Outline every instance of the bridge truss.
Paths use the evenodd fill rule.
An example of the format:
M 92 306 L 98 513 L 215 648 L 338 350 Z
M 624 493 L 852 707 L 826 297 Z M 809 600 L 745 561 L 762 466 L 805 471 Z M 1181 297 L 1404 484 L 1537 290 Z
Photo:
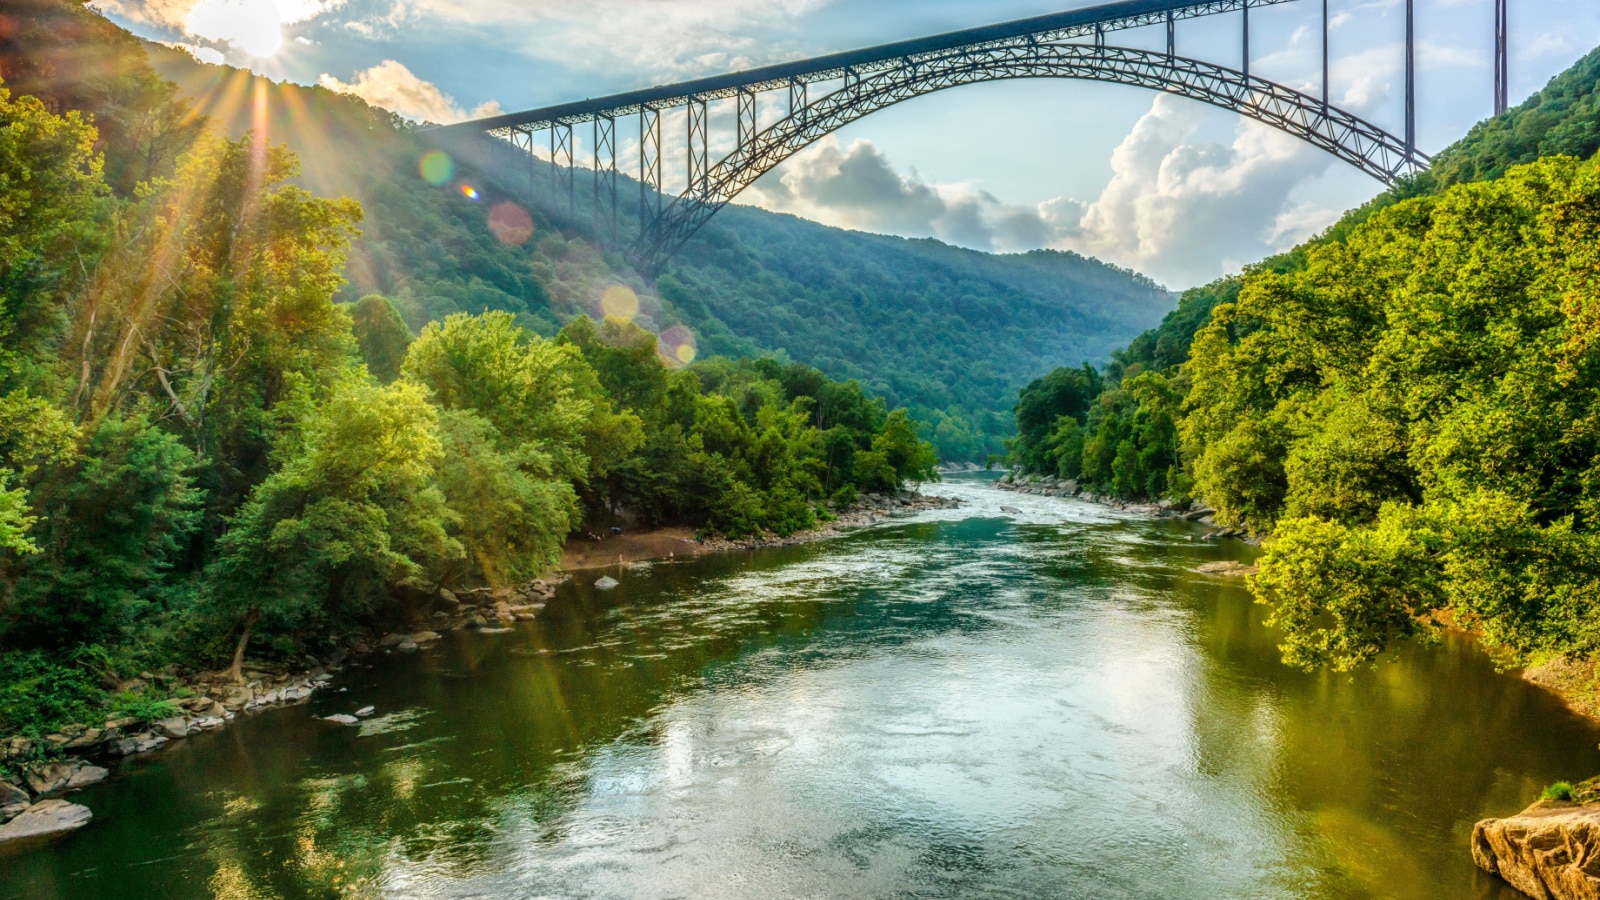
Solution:
M 1385 183 L 1426 168 L 1431 160 L 1417 149 L 1412 0 L 1406 0 L 1406 125 L 1400 137 L 1332 104 L 1328 95 L 1328 2 L 1322 0 L 1322 87 L 1317 97 L 1250 74 L 1250 10 L 1295 0 L 1126 0 L 1110 4 L 487 119 L 436 129 L 441 136 L 489 134 L 528 154 L 531 179 L 536 149 L 548 148 L 550 184 L 576 213 L 579 164 L 575 147 L 579 137 L 591 137 L 593 209 L 596 230 L 617 240 L 620 144 L 636 122 L 640 233 L 633 247 L 634 261 L 647 271 L 658 271 L 716 212 L 769 171 L 810 144 L 856 120 L 914 97 L 965 85 L 1019 78 L 1068 78 L 1136 86 L 1186 97 L 1256 119 L 1319 147 Z M 1177 55 L 1177 24 L 1185 19 L 1238 12 L 1243 26 L 1243 58 L 1238 69 Z M 687 188 L 668 203 L 664 191 L 663 119 L 679 110 L 684 111 Z M 711 104 L 732 101 L 735 122 L 734 149 L 718 161 L 711 161 Z M 1166 28 L 1165 52 L 1109 46 L 1111 32 L 1153 26 Z M 1496 109 L 1503 112 L 1505 101 L 1505 0 L 1496 0 Z M 760 99 L 777 94 L 784 113 L 774 124 L 760 122 Z

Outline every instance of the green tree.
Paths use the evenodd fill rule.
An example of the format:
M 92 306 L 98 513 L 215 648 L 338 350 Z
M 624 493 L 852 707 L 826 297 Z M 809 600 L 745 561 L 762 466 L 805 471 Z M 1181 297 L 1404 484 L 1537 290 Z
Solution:
M 371 382 L 364 373 L 347 373 L 332 385 L 325 398 L 315 402 L 306 389 L 287 404 L 295 417 L 276 450 L 281 467 L 254 490 L 219 543 L 209 574 L 210 605 L 231 625 L 243 628 L 232 664 L 237 679 L 248 642 L 258 623 L 277 633 L 300 633 L 374 610 L 398 582 L 438 572 L 463 553 L 460 544 L 447 533 L 456 520 L 434 480 L 443 451 L 438 414 L 421 385 L 404 380 L 383 388 Z
M 384 384 L 398 379 L 407 350 L 415 337 L 392 302 L 382 295 L 370 294 L 351 305 L 349 312 L 360 353 L 370 372 Z
M 172 575 L 199 527 L 203 493 L 194 486 L 195 456 L 175 437 L 156 428 L 144 415 L 116 416 L 102 418 L 90 432 L 81 453 L 43 471 L 31 498 L 42 519 L 37 539 L 39 553 L 12 561 L 7 567 L 12 597 L 6 613 L 5 640 L 15 644 L 54 647 L 121 641 L 139 620 L 164 612 L 177 600 Z
M 95 261 L 101 238 L 97 214 L 107 193 L 102 174 L 103 161 L 94 150 L 96 131 L 73 110 L 62 117 L 49 112 L 37 98 L 24 96 L 13 100 L 8 91 L 0 87 L 0 388 L 23 387 L 41 376 L 27 371 L 53 349 L 60 332 L 67 297 Z

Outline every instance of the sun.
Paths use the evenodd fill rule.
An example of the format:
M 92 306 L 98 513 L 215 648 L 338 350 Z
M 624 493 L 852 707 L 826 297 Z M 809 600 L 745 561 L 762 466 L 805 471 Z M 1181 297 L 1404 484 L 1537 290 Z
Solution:
M 202 0 L 189 12 L 185 25 L 189 33 L 215 41 L 224 42 L 252 56 L 262 58 L 271 57 L 282 48 L 284 41 L 282 29 L 285 19 L 276 0 Z

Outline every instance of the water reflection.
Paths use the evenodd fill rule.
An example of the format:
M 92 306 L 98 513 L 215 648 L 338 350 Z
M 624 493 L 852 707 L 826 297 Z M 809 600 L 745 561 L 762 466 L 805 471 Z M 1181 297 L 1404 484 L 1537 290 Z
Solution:
M 568 585 L 542 619 L 503 636 L 452 635 L 434 652 L 383 659 L 346 674 L 307 709 L 277 711 L 171 749 L 85 796 L 96 824 L 48 851 L 0 860 L 0 897 L 541 897 L 972 896 L 1417 898 L 1512 895 L 1472 870 L 1464 840 L 1477 817 L 1514 811 L 1546 782 L 1600 772 L 1595 730 L 1493 666 L 1468 642 L 1412 651 L 1357 677 L 1292 672 L 1279 665 L 1272 636 L 1238 584 L 1192 574 L 1197 565 L 1244 552 L 1199 542 L 1186 525 L 1137 521 L 1096 507 L 1008 495 L 965 482 L 944 487 L 972 504 L 816 546 L 706 559 L 626 573 L 614 594 Z M 332 726 L 315 718 L 374 703 L 381 714 L 358 729 Z

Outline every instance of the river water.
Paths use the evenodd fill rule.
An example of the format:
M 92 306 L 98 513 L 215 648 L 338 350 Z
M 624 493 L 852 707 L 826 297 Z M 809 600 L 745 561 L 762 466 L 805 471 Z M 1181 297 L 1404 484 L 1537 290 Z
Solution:
M 1404 650 L 1375 669 L 1350 676 L 1299 673 L 1280 666 L 1271 634 L 1240 583 L 1193 573 L 1205 561 L 1248 558 L 1248 547 L 1203 543 L 1192 525 L 1152 522 L 1072 501 L 1006 495 L 977 477 L 930 488 L 968 502 L 814 545 L 614 571 L 623 586 L 601 594 L 584 578 L 563 588 L 542 619 L 504 635 L 449 634 L 441 647 L 349 669 L 306 707 L 270 711 L 125 765 L 118 778 L 77 796 L 97 814 L 89 828 L 44 849 L 0 858 L 0 898 L 330 897 L 509 898 L 1026 897 L 1127 898 L 1495 898 L 1520 896 L 1472 868 L 1466 843 L 1475 819 L 1516 812 L 1547 783 L 1600 773 L 1600 731 L 1494 665 L 1469 641 Z M 371 704 L 379 713 L 357 729 L 317 719 Z

